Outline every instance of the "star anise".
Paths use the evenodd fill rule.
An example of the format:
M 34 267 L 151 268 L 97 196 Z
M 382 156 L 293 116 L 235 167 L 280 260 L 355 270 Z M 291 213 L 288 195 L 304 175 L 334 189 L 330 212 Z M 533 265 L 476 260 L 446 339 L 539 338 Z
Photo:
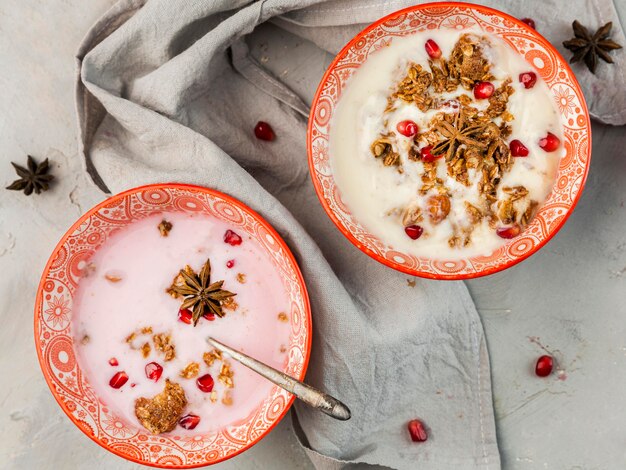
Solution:
M 11 162 L 16 172 L 20 178 L 16 180 L 5 189 L 23 191 L 25 195 L 30 195 L 33 191 L 38 194 L 49 189 L 49 184 L 55 177 L 47 173 L 49 169 L 49 163 L 48 158 L 38 164 L 35 161 L 32 156 L 28 155 L 27 169 L 13 162 Z
M 175 282 L 171 288 L 175 293 L 185 297 L 180 309 L 191 309 L 194 327 L 202 315 L 208 312 L 223 318 L 222 302 L 236 295 L 235 293 L 222 289 L 223 280 L 212 283 L 210 282 L 211 266 L 208 258 L 198 275 L 191 270 L 184 269 L 180 271 L 181 283 Z
M 609 63 L 614 63 L 608 52 L 623 47 L 609 38 L 612 26 L 612 21 L 606 24 L 600 28 L 592 35 L 587 28 L 575 20 L 572 25 L 576 37 L 563 42 L 563 46 L 573 52 L 574 54 L 570 61 L 572 63 L 583 60 L 591 72 L 595 73 L 598 61 L 598 57 Z
M 486 125 L 482 123 L 477 124 L 468 119 L 464 111 L 462 109 L 454 115 L 454 119 L 452 123 L 448 122 L 444 117 L 434 128 L 444 139 L 435 144 L 431 150 L 431 155 L 440 155 L 445 153 L 447 162 L 454 156 L 459 145 L 464 143 L 468 146 L 475 146 L 479 148 L 485 148 L 486 144 L 473 138 L 483 133 L 485 129 Z

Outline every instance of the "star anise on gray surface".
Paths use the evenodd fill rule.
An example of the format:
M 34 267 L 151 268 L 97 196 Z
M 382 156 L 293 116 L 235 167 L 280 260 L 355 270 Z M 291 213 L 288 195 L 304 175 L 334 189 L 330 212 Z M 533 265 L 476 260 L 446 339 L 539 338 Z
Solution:
M 180 282 L 176 279 L 171 288 L 176 294 L 185 297 L 180 309 L 191 309 L 194 327 L 202 315 L 209 312 L 219 317 L 223 317 L 222 303 L 236 294 L 226 290 L 222 289 L 224 281 L 210 283 L 211 268 L 210 261 L 208 258 L 198 275 L 190 269 L 182 269 L 179 274 Z
M 23 191 L 27 196 L 34 192 L 38 194 L 49 189 L 49 183 L 54 179 L 53 175 L 48 174 L 49 166 L 48 158 L 38 164 L 35 161 L 32 156 L 28 155 L 27 168 L 12 162 L 11 162 L 17 174 L 20 178 L 5 188 L 11 190 Z
M 569 61 L 573 63 L 583 60 L 590 71 L 595 74 L 599 57 L 608 63 L 613 63 L 613 60 L 609 54 L 610 51 L 623 47 L 609 38 L 612 27 L 612 21 L 606 24 L 600 28 L 592 35 L 587 28 L 575 20 L 572 25 L 574 31 L 575 37 L 569 40 L 563 42 L 563 46 L 574 53 L 573 57 Z

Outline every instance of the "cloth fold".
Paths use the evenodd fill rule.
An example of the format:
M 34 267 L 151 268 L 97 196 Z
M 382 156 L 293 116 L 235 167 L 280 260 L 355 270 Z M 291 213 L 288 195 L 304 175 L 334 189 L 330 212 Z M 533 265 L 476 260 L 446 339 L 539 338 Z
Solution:
M 379 2 L 350 0 L 331 2 L 285 0 L 196 2 L 164 0 L 121 0 L 90 30 L 78 52 L 77 105 L 80 129 L 80 144 L 87 170 L 101 188 L 114 192 L 150 182 L 188 182 L 215 188 L 243 201 L 268 219 L 285 239 L 299 262 L 311 297 L 313 312 L 313 349 L 306 381 L 341 398 L 350 406 L 354 417 L 344 424 L 296 403 L 294 418 L 299 437 L 317 468 L 340 468 L 356 461 L 400 469 L 499 468 L 487 349 L 480 319 L 463 283 L 414 280 L 377 263 L 356 249 L 334 228 L 318 202 L 308 175 L 305 144 L 307 104 L 250 57 L 242 38 L 267 19 L 329 51 L 337 51 L 365 23 L 413 3 L 408 1 Z M 406 423 L 420 417 L 429 429 L 429 441 L 416 446 L 407 438 Z M 258 120 L 270 122 L 278 137 L 271 143 L 257 141 L 251 131 Z M 590 100 L 602 118 L 604 102 Z

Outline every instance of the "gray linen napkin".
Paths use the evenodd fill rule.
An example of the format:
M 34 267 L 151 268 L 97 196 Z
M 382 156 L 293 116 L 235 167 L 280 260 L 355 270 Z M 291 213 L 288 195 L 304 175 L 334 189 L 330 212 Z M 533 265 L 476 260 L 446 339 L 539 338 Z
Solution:
M 402 469 L 499 468 L 487 351 L 481 322 L 463 283 L 418 280 L 412 287 L 407 277 L 375 262 L 352 246 L 331 224 L 316 199 L 306 166 L 305 133 L 307 104 L 250 59 L 241 38 L 268 19 L 334 52 L 365 23 L 413 2 L 346 1 L 317 4 L 316 0 L 219 1 L 121 0 L 90 30 L 78 53 L 77 104 L 81 141 L 87 168 L 97 184 L 114 192 L 149 182 L 187 182 L 212 187 L 235 196 L 265 216 L 283 236 L 298 259 L 310 293 L 313 309 L 314 343 L 307 381 L 345 400 L 354 412 L 351 420 L 343 424 L 297 404 L 295 419 L 301 440 L 317 468 L 340 468 L 350 461 L 377 464 Z M 411 444 L 406 431 L 407 420 L 419 416 L 429 428 L 429 440 L 419 445 Z M 270 121 L 279 137 L 272 144 L 256 140 L 251 131 L 257 120 Z M 592 101 L 600 117 L 607 115 L 601 101 Z

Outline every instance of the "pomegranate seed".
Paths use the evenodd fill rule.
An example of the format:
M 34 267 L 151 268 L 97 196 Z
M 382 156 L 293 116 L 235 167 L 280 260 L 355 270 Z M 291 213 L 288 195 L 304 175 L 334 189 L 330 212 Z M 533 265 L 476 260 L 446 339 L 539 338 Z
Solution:
M 159 364 L 155 362 L 150 362 L 152 363 L 148 363 L 145 367 L 145 371 L 147 378 L 154 381 L 155 382 L 159 381 L 158 380 L 161 376 L 163 371 L 163 367 Z
M 127 374 L 123 371 L 119 371 L 121 372 L 118 372 L 110 379 L 109 384 L 112 388 L 118 389 L 122 387 L 128 380 L 129 378 Z
M 519 76 L 519 80 L 523 85 L 526 89 L 528 89 L 533 88 L 536 83 L 537 79 L 536 73 L 532 72 L 524 72 L 526 73 L 521 73 Z
M 476 99 L 486 99 L 492 96 L 495 90 L 494 85 L 490 82 L 484 81 L 480 81 L 475 84 L 473 90 L 474 95 Z
M 505 239 L 510 239 L 514 238 L 520 234 L 521 230 L 521 229 L 519 225 L 516 224 L 508 227 L 501 227 L 496 230 L 497 235 Z
M 179 421 L 179 425 L 185 429 L 190 430 L 194 429 L 199 423 L 200 421 L 200 417 L 196 415 L 192 414 L 190 414 L 183 416 Z
M 558 149 L 560 142 L 559 138 L 552 133 L 548 132 L 546 136 L 539 141 L 539 145 L 544 151 L 548 152 L 552 152 Z
M 232 246 L 236 246 L 241 244 L 242 242 L 242 238 L 238 234 L 233 231 L 229 229 L 225 232 L 224 237 L 224 242 L 229 244 Z
M 261 140 L 269 141 L 273 141 L 276 137 L 274 132 L 272 128 L 267 122 L 259 121 L 254 128 L 254 132 L 256 137 Z
M 534 29 L 536 29 L 536 25 L 534 20 L 530 18 L 522 18 L 521 21 L 529 26 Z
M 215 314 L 209 311 L 203 314 L 203 318 L 204 318 L 209 321 L 214 321 L 215 319 Z
M 415 240 L 419 238 L 423 233 L 423 229 L 421 226 L 417 225 L 410 225 L 406 227 L 405 228 L 405 232 L 411 239 Z
M 206 393 L 208 393 L 212 391 L 214 386 L 214 380 L 210 374 L 205 374 L 197 379 L 196 382 L 197 385 L 200 390 Z
M 538 358 L 536 365 L 535 372 L 537 376 L 542 377 L 546 377 L 552 373 L 553 367 L 553 358 L 548 355 L 543 355 Z
M 118 360 L 114 357 L 110 359 L 109 358 L 108 364 L 112 366 L 118 366 L 119 364 Z
M 432 145 L 428 145 L 430 146 L 423 147 L 420 152 L 422 161 L 427 163 L 432 162 L 439 158 L 440 158 L 444 155 L 443 154 L 439 155 L 431 155 Z
M 226 264 L 226 267 L 230 269 L 231 268 L 233 268 L 235 264 L 235 260 L 231 260 L 233 259 L 229 260 L 228 260 Z
M 192 314 L 191 310 L 187 309 L 180 309 L 178 313 L 178 320 L 182 322 L 187 324 L 191 324 L 192 320 Z
M 138 384 L 135 383 L 131 383 L 130 387 L 133 388 Z
M 410 120 L 405 120 L 399 122 L 396 127 L 399 133 L 407 137 L 412 137 L 417 134 L 419 129 L 416 123 Z
M 441 49 L 435 41 L 431 39 L 428 39 L 425 44 L 425 49 L 428 55 L 433 59 L 437 59 L 441 57 L 442 53 Z
M 529 151 L 527 147 L 520 141 L 516 139 L 510 142 L 510 145 L 511 155 L 515 157 L 525 157 L 529 155 Z
M 408 429 L 412 442 L 423 442 L 427 440 L 428 436 L 423 424 L 420 420 L 415 419 L 408 422 Z

